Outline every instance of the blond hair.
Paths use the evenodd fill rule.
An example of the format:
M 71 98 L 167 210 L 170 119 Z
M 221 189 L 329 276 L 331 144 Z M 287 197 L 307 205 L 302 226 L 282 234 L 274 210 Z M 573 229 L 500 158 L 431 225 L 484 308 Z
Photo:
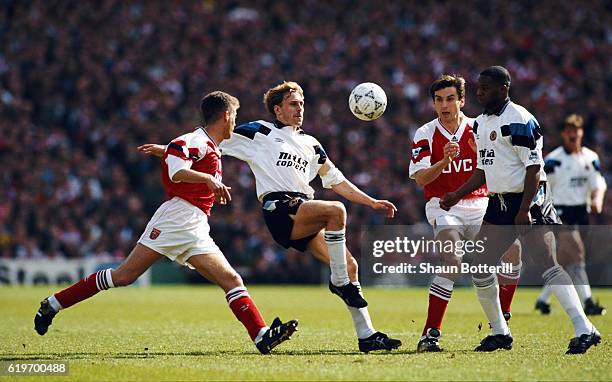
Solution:
M 583 117 L 577 114 L 572 114 L 565 118 L 564 125 L 564 127 L 572 127 L 579 128 L 579 129 L 583 128 L 583 121 L 584 123 Z
M 274 108 L 276 105 L 280 105 L 287 95 L 295 92 L 299 94 L 303 97 L 304 95 L 303 90 L 300 85 L 295 82 L 291 81 L 283 81 L 283 82 L 271 88 L 266 91 L 263 97 L 263 102 L 268 112 L 275 116 Z

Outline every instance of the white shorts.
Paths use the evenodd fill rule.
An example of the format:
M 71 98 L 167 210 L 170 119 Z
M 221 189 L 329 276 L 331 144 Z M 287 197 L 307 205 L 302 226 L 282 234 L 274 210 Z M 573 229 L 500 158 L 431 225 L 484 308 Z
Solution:
M 203 211 L 190 203 L 178 197 L 174 197 L 160 206 L 152 217 L 138 242 L 143 245 L 167 257 L 171 260 L 193 268 L 186 262 L 191 256 L 203 254 L 221 253 L 219 248 L 211 237 L 207 216 Z
M 448 211 L 441 209 L 439 205 L 440 198 L 432 197 L 426 204 L 426 215 L 428 222 L 432 225 L 435 235 L 449 226 L 457 226 L 457 230 L 463 238 L 472 239 L 475 237 L 479 230 L 488 205 L 488 197 L 483 197 L 467 199 L 462 199 Z

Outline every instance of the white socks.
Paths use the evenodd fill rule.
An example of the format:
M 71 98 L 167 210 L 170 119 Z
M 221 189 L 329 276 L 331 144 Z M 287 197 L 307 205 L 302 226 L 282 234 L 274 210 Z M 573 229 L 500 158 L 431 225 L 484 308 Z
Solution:
M 347 306 L 352 318 L 357 336 L 359 339 L 363 339 L 367 338 L 376 333 L 376 331 L 373 326 L 367 307 L 362 308 L 358 308 Z M 353 282 L 353 284 L 357 286 L 361 293 L 361 287 L 359 282 Z
M 61 309 L 62 309 L 62 307 L 61 305 L 55 296 L 56 295 L 51 295 L 51 296 L 47 298 L 47 300 L 52 308 L 57 312 Z
M 552 291 L 549 285 L 544 285 L 542 288 L 542 289 L 538 298 L 538 300 L 546 303 L 550 303 L 550 297 L 552 293 Z
M 348 275 L 345 248 L 345 229 L 337 231 L 332 231 L 326 230 L 324 234 L 325 241 L 328 247 L 328 251 L 330 259 L 331 279 L 332 284 L 336 286 L 344 286 L 350 282 Z
M 492 274 L 483 279 L 472 278 L 474 285 L 475 285 L 478 298 L 491 326 L 493 335 L 507 335 L 511 333 L 502 312 L 499 297 L 499 287 L 496 275 Z
M 575 333 L 577 337 L 583 334 L 589 334 L 593 332 L 594 327 L 584 313 L 581 302 L 569 276 L 559 265 L 551 267 L 542 274 L 545 281 L 545 285 L 550 287 L 550 288 L 557 298 L 565 311 L 570 318 L 573 324 Z
M 586 272 L 585 265 L 584 261 L 579 261 L 568 265 L 564 268 L 570 277 L 578 294 L 581 301 L 583 302 L 588 299 L 592 297 L 590 285 Z

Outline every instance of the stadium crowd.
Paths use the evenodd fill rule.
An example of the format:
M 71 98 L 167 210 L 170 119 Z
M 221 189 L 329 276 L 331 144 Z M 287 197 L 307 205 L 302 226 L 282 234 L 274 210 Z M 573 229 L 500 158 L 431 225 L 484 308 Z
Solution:
M 607 1 L 496 1 L 455 2 L 417 1 L 357 2 L 346 0 L 302 2 L 298 5 L 278 1 L 19 1 L 3 0 L 0 7 L 0 258 L 22 258 L 95 256 L 119 259 L 125 257 L 163 197 L 159 159 L 138 154 L 136 147 L 145 142 L 164 142 L 198 125 L 198 102 L 203 93 L 219 89 L 235 95 L 242 101 L 237 122 L 268 118 L 261 101 L 264 90 L 283 80 L 297 80 L 306 91 L 305 131 L 319 138 L 330 157 L 349 178 L 373 196 L 395 201 L 400 214 L 391 222 L 367 208 L 349 205 L 349 247 L 358 255 L 360 226 L 367 224 L 413 224 L 425 222 L 422 193 L 408 177 L 411 141 L 416 128 L 435 117 L 427 92 L 429 84 L 441 73 L 458 73 L 466 77 L 468 90 L 465 112 L 473 117 L 480 112 L 475 99 L 475 79 L 482 67 L 503 63 L 513 74 L 512 97 L 533 112 L 545 130 L 545 153 L 561 144 L 557 133 L 565 115 L 578 112 L 586 118 L 586 145 L 599 152 L 609 184 L 612 165 L 611 94 L 612 16 Z M 252 280 L 305 282 L 319 280 L 314 259 L 278 247 L 267 233 L 255 194 L 254 181 L 247 165 L 231 158 L 224 159 L 224 183 L 232 187 L 233 203 L 213 208 L 212 234 L 229 259 Z M 386 90 L 389 102 L 385 115 L 373 123 L 360 122 L 349 113 L 346 100 L 353 85 L 367 81 L 376 82 Z M 609 193 L 600 223 L 612 223 L 612 199 Z M 334 198 L 336 194 L 318 190 L 319 197 Z

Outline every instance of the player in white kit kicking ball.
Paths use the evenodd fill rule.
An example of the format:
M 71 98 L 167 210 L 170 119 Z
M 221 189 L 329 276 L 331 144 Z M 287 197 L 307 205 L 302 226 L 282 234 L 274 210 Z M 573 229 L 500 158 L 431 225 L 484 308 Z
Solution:
M 248 163 L 255 177 L 257 197 L 262 203 L 264 220 L 274 240 L 285 248 L 293 248 L 302 252 L 309 251 L 319 260 L 330 265 L 331 273 L 329 289 L 345 302 L 353 320 L 360 351 L 391 350 L 401 346 L 401 341 L 389 337 L 384 333 L 375 330 L 358 279 L 357 263 L 346 247 L 345 230 L 347 217 L 344 205 L 338 201 L 314 200 L 314 189 L 309 184 L 315 177 L 320 176 L 324 188 L 329 188 L 350 201 L 384 211 L 389 219 L 395 215 L 396 207 L 388 200 L 377 200 L 366 194 L 345 178 L 341 171 L 329 160 L 327 154 L 317 139 L 305 133 L 301 128 L 304 116 L 304 96 L 302 88 L 296 82 L 283 82 L 268 90 L 264 96 L 264 104 L 273 121 L 258 120 L 238 126 L 231 139 L 224 141 L 220 146 L 222 154 L 235 157 Z M 149 153 L 159 155 L 161 147 L 149 145 Z

